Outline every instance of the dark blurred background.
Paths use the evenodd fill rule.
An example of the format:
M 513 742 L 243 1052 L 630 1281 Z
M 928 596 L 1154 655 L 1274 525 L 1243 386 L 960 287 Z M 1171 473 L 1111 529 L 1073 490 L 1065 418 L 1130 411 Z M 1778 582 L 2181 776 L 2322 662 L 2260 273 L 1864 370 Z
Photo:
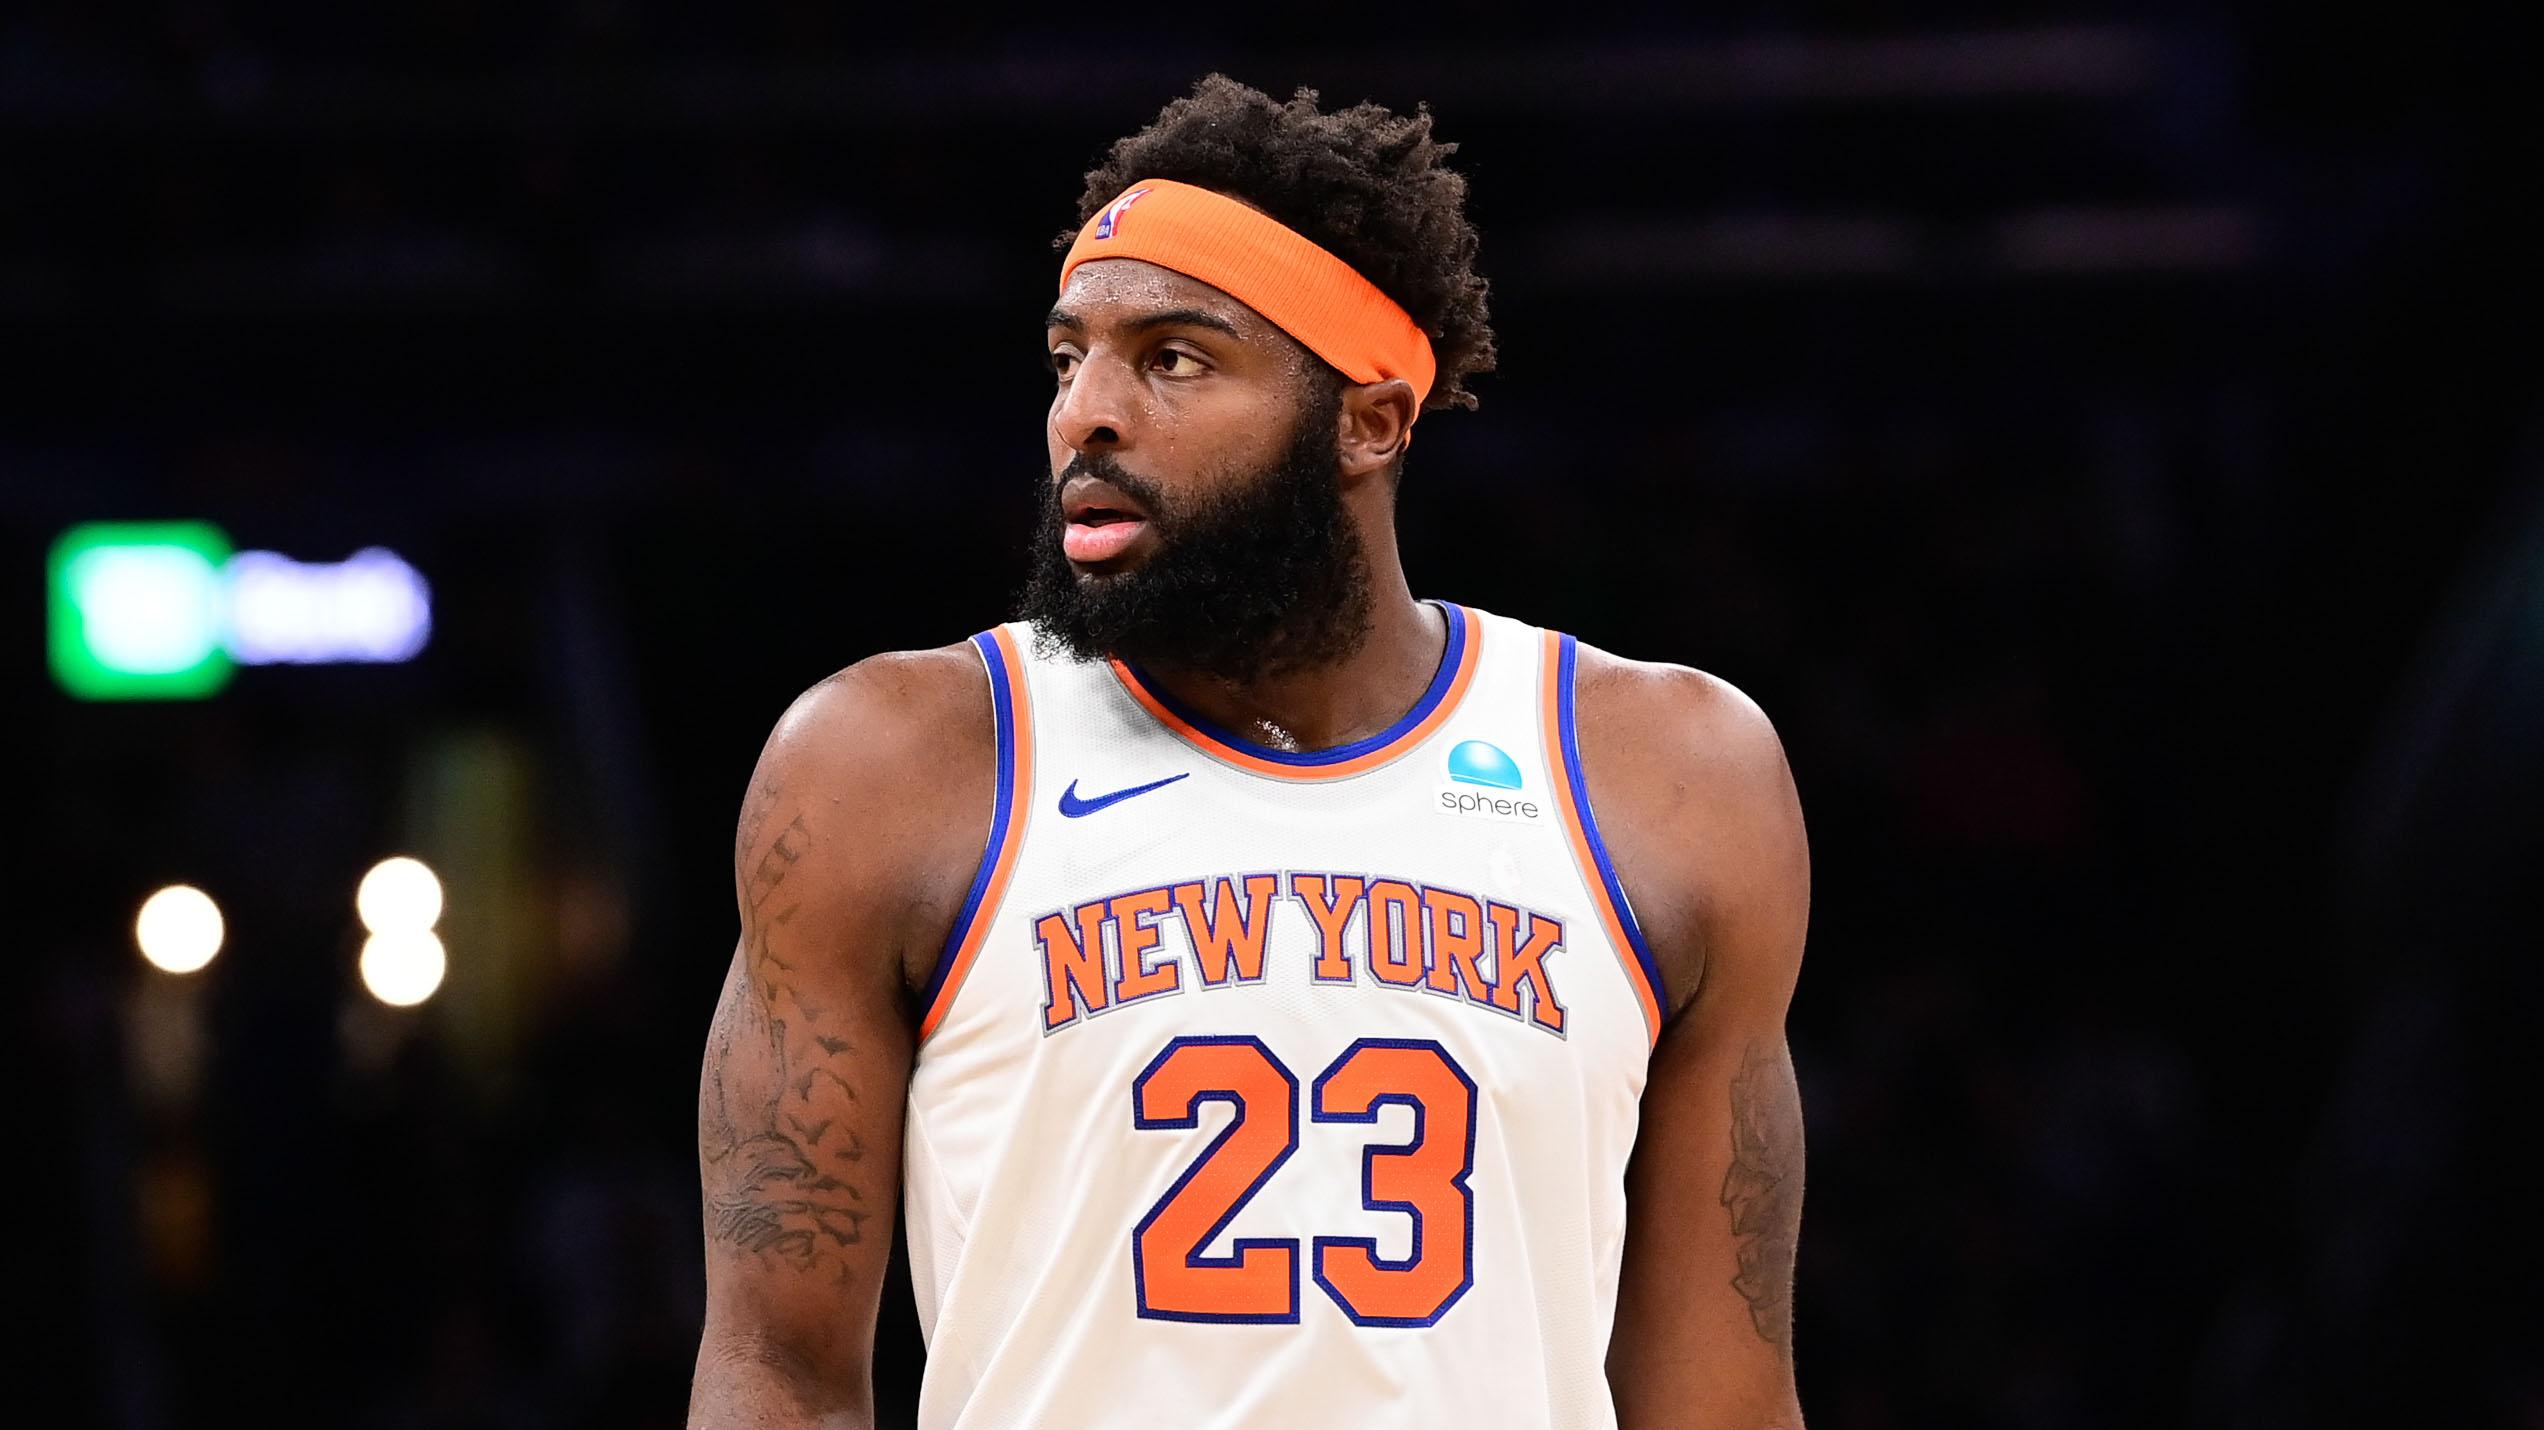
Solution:
M 1471 179 L 1505 360 L 1476 414 L 1434 415 L 1402 496 L 1416 587 L 1727 676 L 1778 719 L 1815 837 L 1816 926 L 1791 1027 L 1812 1137 L 1797 1339 L 1811 1423 L 1837 1427 L 2544 1424 L 2523 1150 L 2535 1121 L 2516 1049 L 2535 1003 L 2544 711 L 2544 426 L 2536 335 L 2534 47 L 2481 15 L 2413 8 L 1766 3 L 1518 27 L 1460 10 L 1289 12 L 1283 28 L 1190 10 L 878 17 L 810 0 L 86 5 L 43 0 L 0 17 L 0 545 L 15 617 L 0 623 L 0 689 L 19 737 L 10 1040 L 29 1064 L 17 1127 L 18 1391 L 59 1425 L 624 1426 L 679 1417 L 702 1303 L 693 1153 L 696 1054 L 732 943 L 731 822 L 762 735 L 796 691 L 871 651 L 954 641 L 1005 614 L 1041 460 L 1038 325 L 1084 168 L 1204 72 L 1435 111 Z M 46 552 L 80 521 L 194 518 L 307 563 L 387 546 L 432 584 L 431 642 L 406 664 L 246 667 L 205 701 L 76 701 L 47 673 Z M 356 881 L 397 852 L 440 872 L 448 977 L 420 1007 L 383 1006 L 357 977 Z M 218 900 L 227 939 L 203 972 L 157 973 L 135 951 L 134 910 L 176 881 Z M 879 1382 L 886 1424 L 909 1416 L 922 1351 L 904 1293 L 887 1304 Z

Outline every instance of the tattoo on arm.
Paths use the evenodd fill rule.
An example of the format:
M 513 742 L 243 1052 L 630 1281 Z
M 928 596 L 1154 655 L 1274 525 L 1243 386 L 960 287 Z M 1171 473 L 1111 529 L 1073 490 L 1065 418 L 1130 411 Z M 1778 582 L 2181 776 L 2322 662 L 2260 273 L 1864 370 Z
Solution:
M 810 834 L 799 814 L 782 829 L 755 865 L 744 893 L 748 918 L 755 922 L 764 914 L 767 905 L 810 844 Z M 767 815 L 762 810 L 757 817 L 764 821 Z
M 1802 1201 L 1804 1140 L 1800 1102 L 1788 1056 L 1780 1045 L 1751 1044 L 1730 1087 L 1732 1159 L 1720 1191 L 1720 1204 L 1728 1210 L 1738 1247 L 1739 1271 L 1730 1284 L 1746 1299 L 1756 1332 L 1788 1362 L 1791 1356 L 1792 1289 Z
M 700 1153 L 708 1241 L 805 1270 L 830 1264 L 844 1283 L 850 1267 L 837 1253 L 862 1241 L 862 1226 L 871 1214 L 855 1176 L 866 1146 L 854 1127 L 836 1126 L 846 1106 L 856 1103 L 848 1038 L 823 1026 L 828 1010 L 803 998 L 791 963 L 778 952 L 798 905 L 778 899 L 786 878 L 811 846 L 811 833 L 800 817 L 790 820 L 750 868 L 742 889 L 743 939 L 710 1033 L 701 1090 Z M 746 801 L 739 852 L 746 858 L 779 799 L 774 785 L 763 785 Z
M 758 782 L 747 792 L 742 813 L 738 821 L 733 861 L 738 871 L 751 852 L 758 847 L 759 838 L 777 805 L 781 790 L 779 784 L 771 779 Z

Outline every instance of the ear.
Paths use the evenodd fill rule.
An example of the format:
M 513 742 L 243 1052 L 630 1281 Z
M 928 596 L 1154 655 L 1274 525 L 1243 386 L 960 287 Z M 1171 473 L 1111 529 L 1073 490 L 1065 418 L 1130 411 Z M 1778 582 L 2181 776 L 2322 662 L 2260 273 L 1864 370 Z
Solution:
M 1340 474 L 1347 486 L 1389 470 L 1409 446 L 1418 406 L 1412 387 L 1403 379 L 1390 379 L 1374 383 L 1345 386 L 1339 420 Z

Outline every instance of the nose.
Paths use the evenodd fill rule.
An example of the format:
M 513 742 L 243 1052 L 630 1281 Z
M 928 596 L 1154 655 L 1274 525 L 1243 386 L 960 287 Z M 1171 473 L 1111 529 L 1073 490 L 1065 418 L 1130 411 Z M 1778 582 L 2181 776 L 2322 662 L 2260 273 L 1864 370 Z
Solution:
M 1124 364 L 1091 353 L 1077 364 L 1069 382 L 1055 397 L 1049 420 L 1053 434 L 1062 443 L 1077 453 L 1120 451 L 1127 447 L 1129 405 L 1132 385 Z

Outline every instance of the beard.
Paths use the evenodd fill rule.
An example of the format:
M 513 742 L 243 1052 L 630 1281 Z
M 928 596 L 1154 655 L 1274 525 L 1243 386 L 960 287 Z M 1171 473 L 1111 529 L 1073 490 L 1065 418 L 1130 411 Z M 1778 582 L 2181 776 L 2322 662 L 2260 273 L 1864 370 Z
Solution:
M 1108 453 L 1079 453 L 1056 478 L 1046 479 L 1019 616 L 1034 623 L 1046 655 L 1064 651 L 1080 661 L 1108 657 L 1244 683 L 1335 663 L 1358 649 L 1370 627 L 1370 576 L 1355 523 L 1343 504 L 1338 476 L 1338 392 L 1304 410 L 1285 450 L 1269 467 L 1217 485 L 1209 496 L 1169 499 L 1156 485 L 1120 467 Z M 1111 482 L 1146 509 L 1154 544 L 1148 558 L 1134 570 L 1081 574 L 1062 552 L 1061 485 L 1080 473 Z

